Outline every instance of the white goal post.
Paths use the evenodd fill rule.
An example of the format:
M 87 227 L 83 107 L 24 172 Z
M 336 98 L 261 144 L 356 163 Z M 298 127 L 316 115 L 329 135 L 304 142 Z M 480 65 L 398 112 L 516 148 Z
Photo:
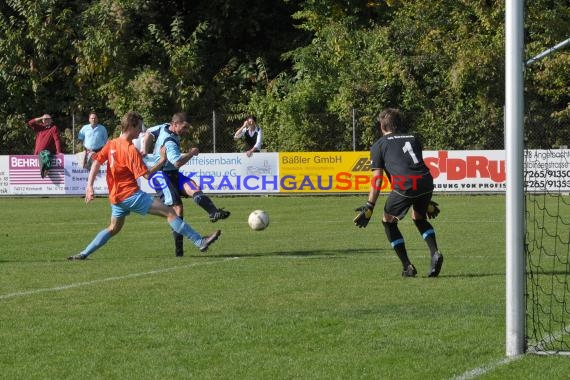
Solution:
M 524 62 L 523 57 L 524 45 L 523 38 L 524 34 L 523 15 L 524 0 L 507 0 L 505 16 L 505 148 L 506 170 L 506 307 L 506 355 L 510 357 L 523 354 L 525 346 L 525 315 L 524 292 L 525 281 L 524 236 L 524 179 L 522 175 L 524 158 L 523 144 L 524 122 L 523 80 Z
M 526 345 L 525 338 L 525 270 L 525 210 L 524 155 L 524 73 L 525 67 L 570 44 L 570 38 L 563 41 L 528 60 L 524 62 L 524 0 L 507 0 L 505 16 L 505 147 L 506 169 L 506 300 L 506 355 L 510 357 L 517 356 L 525 353 Z

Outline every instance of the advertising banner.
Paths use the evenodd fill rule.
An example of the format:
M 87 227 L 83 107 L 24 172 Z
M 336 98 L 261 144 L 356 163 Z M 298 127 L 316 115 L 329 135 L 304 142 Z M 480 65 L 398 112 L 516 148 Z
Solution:
M 280 153 L 281 192 L 300 192 L 313 193 L 332 192 L 336 193 L 347 192 L 369 192 L 372 178 L 368 152 L 318 152 L 316 153 Z M 424 151 L 423 158 L 434 178 L 435 191 L 456 192 L 491 192 L 504 191 L 506 185 L 504 151 Z M 390 182 L 385 178 L 382 184 L 381 191 L 387 191 L 391 190 Z
M 200 186 L 205 193 L 224 194 L 241 194 L 304 193 L 308 194 L 329 193 L 368 193 L 372 177 L 368 152 L 261 152 L 248 157 L 243 153 L 203 153 L 193 158 L 181 168 L 180 186 L 193 181 Z M 503 193 L 506 188 L 506 173 L 505 152 L 501 150 L 444 151 L 424 151 L 423 158 L 433 176 L 436 192 L 449 192 Z M 30 155 L 0 156 L 0 195 L 84 195 L 89 171 L 81 168 L 75 155 L 56 155 L 52 162 L 52 168 L 45 178 L 41 178 L 38 157 Z M 526 191 L 533 192 L 555 191 L 570 192 L 570 149 L 554 150 L 526 150 L 524 158 Z M 103 164 L 94 184 L 96 195 L 108 194 L 105 177 L 107 168 Z M 154 193 L 163 182 L 140 178 L 139 183 L 143 191 Z M 389 191 L 389 183 L 385 179 L 381 191 Z
M 41 178 L 39 159 L 37 155 L 20 155 L 0 156 L 0 195 L 70 195 L 74 194 L 83 195 L 87 181 L 88 171 L 80 167 L 76 161 L 75 155 L 61 155 L 55 155 L 52 161 L 52 166 L 45 177 Z M 96 193 L 107 194 L 107 188 L 105 179 L 106 169 L 105 165 L 101 167 L 100 174 L 95 181 L 94 186 Z
M 570 192 L 570 150 L 566 149 L 562 150 L 529 150 L 525 151 L 525 179 L 526 191 L 531 192 L 558 191 L 563 192 Z
M 0 195 L 6 195 L 11 194 L 10 187 L 9 165 L 9 156 L 0 156 Z
M 505 190 L 506 186 L 505 152 L 502 150 L 482 150 L 480 151 L 426 151 L 423 156 L 424 161 L 429 168 L 434 178 L 435 191 L 452 192 L 500 192 Z
M 211 153 L 209 154 L 200 154 L 192 159 L 179 170 L 181 174 L 178 186 L 182 186 L 184 182 L 189 183 L 193 180 L 205 193 L 235 193 L 239 194 L 254 193 L 279 193 L 279 176 L 278 153 L 256 153 L 249 157 L 244 153 L 223 153 L 217 154 Z M 150 181 L 142 179 L 140 181 L 141 189 L 148 192 L 154 192 L 164 184 L 165 177 L 158 173 Z
M 296 153 L 279 153 L 280 189 L 282 193 L 329 193 L 352 192 L 368 192 L 370 188 L 371 175 L 369 153 L 365 152 L 300 152 Z
M 65 156 L 60 154 L 53 157 L 51 161 L 51 168 L 45 178 L 42 178 L 40 174 L 40 165 L 38 156 L 21 155 L 12 155 L 8 157 L 9 193 L 16 195 L 32 195 L 55 194 L 65 194 L 65 172 L 64 168 L 65 162 Z

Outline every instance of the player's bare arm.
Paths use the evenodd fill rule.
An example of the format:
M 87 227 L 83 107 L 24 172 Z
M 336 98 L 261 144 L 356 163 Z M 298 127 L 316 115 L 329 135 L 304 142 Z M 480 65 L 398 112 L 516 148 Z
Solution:
M 94 192 L 93 185 L 96 177 L 99 171 L 101 165 L 99 161 L 93 159 L 93 163 L 90 170 L 88 177 L 86 188 L 85 198 L 85 202 L 88 203 L 92 200 L 94 199 Z
M 189 152 L 182 155 L 180 157 L 174 164 L 175 168 L 179 168 L 186 164 L 192 157 L 197 156 L 198 156 L 199 152 L 199 148 L 193 147 Z
M 149 169 L 147 173 L 142 176 L 146 179 L 147 179 L 162 168 L 166 161 L 166 149 L 163 145 L 160 150 L 160 159 Z
M 380 193 L 380 189 L 382 188 L 383 174 L 383 170 L 381 169 L 374 169 L 372 173 L 373 177 L 371 186 L 368 197 L 368 202 L 375 204 L 378 198 Z

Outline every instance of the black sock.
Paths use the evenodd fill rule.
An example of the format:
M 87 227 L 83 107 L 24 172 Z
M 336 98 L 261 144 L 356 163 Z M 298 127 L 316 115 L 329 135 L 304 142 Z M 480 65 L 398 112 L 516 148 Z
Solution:
M 183 256 L 184 252 L 183 247 L 184 237 L 185 236 L 174 231 L 172 231 L 175 244 L 175 255 L 178 256 Z
M 382 222 L 388 239 L 392 247 L 395 251 L 402 264 L 405 270 L 411 263 L 408 257 L 407 252 L 405 246 L 404 239 L 398 227 L 397 222 L 395 223 Z
M 215 206 L 210 198 L 201 191 L 199 191 L 193 194 L 193 201 L 202 208 L 209 214 L 213 214 L 218 211 L 217 210 L 216 206 Z
M 425 218 L 420 220 L 413 220 L 416 226 L 422 237 L 428 246 L 431 256 L 438 250 L 436 239 L 435 232 L 432 225 Z

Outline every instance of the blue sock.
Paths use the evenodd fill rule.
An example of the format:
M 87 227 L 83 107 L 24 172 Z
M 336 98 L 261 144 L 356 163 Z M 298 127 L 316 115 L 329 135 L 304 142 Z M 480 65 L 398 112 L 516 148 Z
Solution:
M 89 256 L 92 253 L 98 249 L 106 243 L 112 236 L 110 232 L 106 229 L 100 231 L 87 247 L 80 254 L 85 257 Z
M 199 247 L 202 241 L 202 237 L 186 223 L 182 219 L 178 217 L 176 219 L 169 223 L 174 231 L 185 236 L 190 240 L 198 247 Z

